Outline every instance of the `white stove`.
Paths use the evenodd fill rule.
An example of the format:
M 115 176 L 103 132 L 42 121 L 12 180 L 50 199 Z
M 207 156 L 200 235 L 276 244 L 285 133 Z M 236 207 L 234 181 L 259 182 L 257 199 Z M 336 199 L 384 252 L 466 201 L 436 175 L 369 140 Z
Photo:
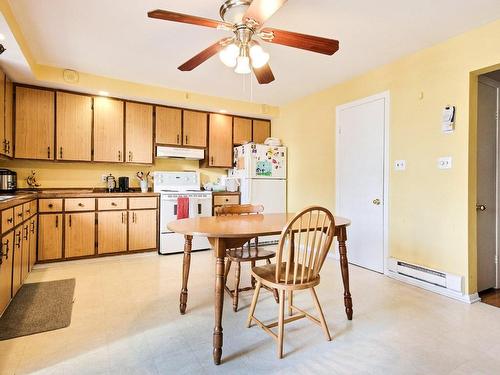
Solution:
M 159 253 L 165 254 L 182 252 L 184 247 L 184 236 L 173 232 L 169 231 L 167 227 L 168 223 L 177 219 L 177 200 L 181 197 L 189 197 L 189 217 L 208 216 L 212 216 L 212 192 L 200 190 L 200 176 L 199 172 L 191 171 L 189 172 L 154 172 L 154 191 L 160 193 L 160 246 Z M 206 237 L 194 236 L 192 243 L 192 250 L 210 249 L 210 245 Z

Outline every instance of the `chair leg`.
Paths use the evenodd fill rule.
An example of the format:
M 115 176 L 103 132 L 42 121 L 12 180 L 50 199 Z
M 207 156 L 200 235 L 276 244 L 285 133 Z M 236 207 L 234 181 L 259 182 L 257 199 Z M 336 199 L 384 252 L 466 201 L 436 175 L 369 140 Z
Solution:
M 291 289 L 288 293 L 288 312 L 289 316 L 292 316 L 293 314 L 292 306 L 293 304 L 293 292 Z
M 278 356 L 279 359 L 283 358 L 283 351 L 284 329 L 284 321 L 285 299 L 285 290 L 282 290 L 280 294 L 279 308 L 278 327 L 278 348 L 277 352 Z
M 240 262 L 236 262 L 235 277 L 235 288 L 233 294 L 233 311 L 237 313 L 238 306 L 239 294 L 240 276 L 241 270 L 241 266 Z
M 227 282 L 227 277 L 229 273 L 231 266 L 231 262 L 232 264 L 231 260 L 228 259 L 226 262 L 225 269 L 225 282 Z
M 279 303 L 279 296 L 278 291 L 277 289 L 273 289 L 273 295 L 276 302 L 277 303 Z M 271 263 L 270 259 L 266 259 L 266 264 L 271 264 Z
M 252 275 L 251 277 L 251 284 L 252 288 L 256 288 L 255 287 L 256 282 L 254 277 Z M 255 261 L 251 261 L 251 266 L 252 270 L 254 268 L 256 264 Z
M 311 288 L 310 291 L 316 308 L 319 314 L 319 317 L 324 334 L 327 341 L 331 341 L 331 337 L 329 331 L 323 312 L 321 306 L 314 288 Z
M 247 328 L 251 327 L 252 320 L 255 310 L 261 286 L 262 285 L 260 281 L 258 281 L 254 293 L 251 305 L 249 311 L 247 321 Z

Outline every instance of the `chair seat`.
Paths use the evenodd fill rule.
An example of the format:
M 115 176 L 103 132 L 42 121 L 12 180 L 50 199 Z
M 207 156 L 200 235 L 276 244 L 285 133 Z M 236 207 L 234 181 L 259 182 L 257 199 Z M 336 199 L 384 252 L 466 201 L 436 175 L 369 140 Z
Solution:
M 290 264 L 290 273 L 287 285 L 285 282 L 284 276 L 286 273 L 286 264 L 282 262 L 281 267 L 282 267 L 281 272 L 282 278 L 276 283 L 276 264 L 271 264 L 260 266 L 252 267 L 252 274 L 257 281 L 261 281 L 265 285 L 279 289 L 304 289 L 309 288 L 318 284 L 320 279 L 319 275 L 314 278 L 311 277 L 307 282 L 307 275 L 309 271 L 308 267 L 304 266 L 304 281 L 302 284 L 302 265 L 298 264 L 296 284 L 292 284 L 295 264 Z
M 262 260 L 269 259 L 275 257 L 275 251 L 265 249 L 261 247 L 252 247 L 249 249 L 245 247 L 241 248 L 231 249 L 226 252 L 226 255 L 228 259 L 234 262 L 245 262 Z

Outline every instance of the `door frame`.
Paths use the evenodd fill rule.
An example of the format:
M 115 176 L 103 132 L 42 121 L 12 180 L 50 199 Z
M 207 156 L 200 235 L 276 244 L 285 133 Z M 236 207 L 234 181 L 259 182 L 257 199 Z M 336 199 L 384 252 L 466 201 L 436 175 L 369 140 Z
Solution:
M 339 169 L 339 144 L 340 146 L 339 127 L 340 111 L 382 99 L 384 99 L 384 146 L 383 155 L 384 159 L 383 176 L 383 194 L 382 201 L 384 206 L 383 211 L 383 263 L 384 261 L 383 271 L 384 275 L 388 273 L 389 246 L 389 189 L 390 167 L 389 151 L 390 113 L 390 91 L 388 90 L 376 94 L 340 105 L 336 107 L 336 122 L 334 127 L 335 147 L 335 196 L 334 207 L 337 207 L 337 203 L 340 199 L 339 187 L 340 183 L 339 175 L 337 172 Z
M 500 251 L 499 247 L 500 241 L 500 220 L 499 216 L 500 202 L 499 204 L 500 196 L 500 128 L 499 116 L 500 108 L 500 82 L 489 78 L 485 76 L 478 76 L 478 84 L 481 83 L 497 89 L 497 106 L 496 129 L 496 174 L 495 178 L 496 184 L 496 190 L 495 194 L 496 196 L 495 235 L 496 273 L 496 288 L 500 288 Z M 477 196 L 476 201 L 477 203 Z M 476 220 L 477 222 L 477 215 Z

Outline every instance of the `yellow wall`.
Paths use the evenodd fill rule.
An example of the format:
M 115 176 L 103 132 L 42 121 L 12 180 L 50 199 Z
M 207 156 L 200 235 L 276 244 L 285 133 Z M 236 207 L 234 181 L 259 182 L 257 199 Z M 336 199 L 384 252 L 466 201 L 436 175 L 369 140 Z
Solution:
M 392 169 L 389 178 L 389 237 L 390 256 L 445 271 L 465 276 L 466 290 L 473 294 L 476 287 L 475 232 L 475 156 L 469 153 L 469 92 L 470 72 L 500 63 L 500 20 L 406 57 L 326 90 L 301 99 L 280 108 L 280 117 L 273 122 L 273 136 L 280 137 L 289 148 L 288 206 L 291 212 L 314 202 L 335 209 L 335 109 L 338 105 L 388 90 L 391 96 L 390 123 L 390 163 L 398 159 L 407 160 L 407 171 L 395 173 Z M 443 107 L 448 104 L 455 105 L 457 109 L 456 131 L 452 134 L 443 134 L 440 129 L 440 120 Z M 453 168 L 449 170 L 437 170 L 437 157 L 453 156 Z M 472 129 L 472 147 L 475 146 L 474 129 Z M 423 99 L 418 98 L 423 91 Z

